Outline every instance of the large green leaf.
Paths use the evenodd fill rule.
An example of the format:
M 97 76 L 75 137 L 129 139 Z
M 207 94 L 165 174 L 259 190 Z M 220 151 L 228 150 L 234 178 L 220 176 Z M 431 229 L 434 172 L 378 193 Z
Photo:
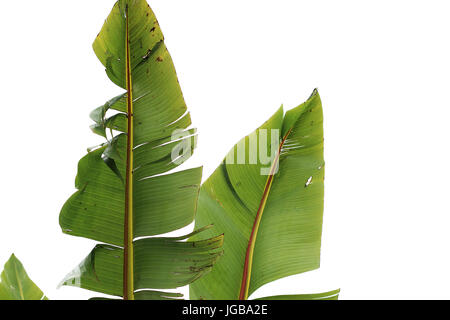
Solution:
M 75 184 L 77 191 L 63 206 L 60 216 L 60 224 L 64 233 L 100 241 L 106 244 L 97 246 L 91 253 L 62 283 L 68 285 L 77 285 L 84 288 L 129 299 L 138 298 L 169 298 L 171 294 L 161 295 L 149 289 L 168 289 L 188 284 L 207 272 L 221 253 L 222 236 L 211 236 L 209 240 L 186 242 L 149 237 L 173 231 L 188 225 L 194 220 L 202 173 L 202 167 L 170 174 L 166 173 L 179 166 L 191 156 L 196 144 L 196 130 L 188 128 L 191 122 L 171 58 L 164 43 L 164 39 L 156 17 L 145 0 L 118 0 L 93 45 L 95 53 L 105 67 L 108 77 L 125 91 L 94 110 L 90 116 L 94 123 L 91 127 L 93 132 L 107 138 L 107 143 L 90 150 L 88 154 L 80 160 Z M 154 274 L 159 274 L 158 279 L 147 280 Z
M 0 300 L 49 300 L 44 294 L 28 276 L 21 262 L 13 254 L 7 262 L 1 275 L 0 288 Z
M 198 211 L 196 222 L 198 226 L 214 222 L 216 229 L 227 236 L 224 245 L 225 255 L 211 273 L 190 286 L 191 299 L 247 299 L 249 295 L 264 284 L 288 276 L 319 268 L 323 210 L 324 179 L 323 138 L 323 118 L 321 102 L 318 92 L 314 91 L 312 95 L 306 102 L 284 114 L 282 107 L 257 130 L 240 141 L 230 152 L 222 163 L 201 188 Z M 272 155 L 272 162 L 268 164 L 263 155 Z

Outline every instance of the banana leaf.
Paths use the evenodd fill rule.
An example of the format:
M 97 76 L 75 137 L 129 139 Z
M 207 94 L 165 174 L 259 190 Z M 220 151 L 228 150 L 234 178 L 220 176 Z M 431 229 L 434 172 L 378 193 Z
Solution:
M 323 127 L 323 115 L 321 101 L 316 89 L 306 102 L 284 114 L 282 106 L 273 116 L 254 132 L 235 145 L 218 168 L 201 187 L 196 224 L 198 226 L 214 222 L 216 230 L 225 234 L 224 256 L 212 272 L 190 286 L 190 299 L 246 299 L 256 290 L 265 284 L 284 277 L 305 272 L 319 268 L 323 212 L 324 188 Z M 302 299 L 309 296 L 283 296 L 287 299 L 297 298 Z
M 48 299 L 32 280 L 28 276 L 21 262 L 17 259 L 14 253 L 6 263 L 0 278 L 0 300 L 48 300 Z
M 91 239 L 102 242 L 62 281 L 62 285 L 69 285 L 129 299 L 179 298 L 178 294 L 164 293 L 153 289 L 169 289 L 187 285 L 209 272 L 216 261 L 222 254 L 223 235 L 185 242 L 190 235 L 180 238 L 158 238 L 154 236 L 173 231 L 186 226 L 194 220 L 203 168 L 195 168 L 174 173 L 167 173 L 189 159 L 196 145 L 196 129 L 190 129 L 191 119 L 184 100 L 171 57 L 165 45 L 163 35 L 155 15 L 145 0 L 120 0 L 114 6 L 93 44 L 95 54 L 103 65 L 110 80 L 125 91 L 94 110 L 90 116 L 94 123 L 91 127 L 93 132 L 107 138 L 105 143 L 89 150 L 88 154 L 80 160 L 75 185 L 77 190 L 64 205 L 60 214 L 60 223 L 63 233 Z

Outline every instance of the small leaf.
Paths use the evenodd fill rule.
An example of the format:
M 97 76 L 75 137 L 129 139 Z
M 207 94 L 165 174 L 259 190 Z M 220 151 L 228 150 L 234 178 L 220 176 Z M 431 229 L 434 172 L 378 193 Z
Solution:
M 13 254 L 5 265 L 4 270 L 1 275 L 0 290 L 0 300 L 49 300 L 28 276 L 21 262 Z

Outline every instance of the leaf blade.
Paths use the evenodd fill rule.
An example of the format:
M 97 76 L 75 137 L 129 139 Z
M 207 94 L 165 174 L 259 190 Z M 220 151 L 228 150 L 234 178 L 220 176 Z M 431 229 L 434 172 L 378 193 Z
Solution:
M 135 279 L 141 277 L 140 271 L 133 271 L 135 262 L 134 246 L 148 241 L 143 238 L 176 230 L 192 222 L 196 211 L 202 168 L 196 168 L 170 174 L 165 174 L 180 165 L 190 157 L 196 145 L 195 129 L 188 129 L 191 121 L 171 57 L 167 50 L 157 19 L 145 0 L 121 0 L 117 1 L 93 44 L 93 48 L 111 81 L 126 91 L 97 108 L 90 115 L 94 122 L 93 131 L 109 140 L 97 149 L 91 151 L 80 162 L 76 185 L 78 190 L 65 204 L 60 216 L 60 222 L 63 232 L 104 242 L 107 250 L 123 250 L 122 256 L 124 272 L 113 272 L 116 277 L 122 276 L 122 297 L 133 299 Z M 119 295 L 116 284 L 102 288 L 92 278 L 86 285 L 93 289 L 106 291 L 110 294 Z M 95 258 L 84 260 L 78 269 L 87 269 Z M 118 266 L 110 261 L 111 270 Z M 109 110 L 114 110 L 118 112 L 110 116 Z M 99 254 L 91 253 L 95 256 L 103 256 L 98 247 Z M 70 284 L 69 278 L 62 283 Z M 106 129 L 110 129 L 111 140 Z
M 281 149 L 279 171 L 275 176 L 257 234 L 253 255 L 253 264 L 248 292 L 250 294 L 266 283 L 287 276 L 319 268 L 323 202 L 323 136 L 321 100 L 318 94 L 315 90 L 312 96 L 304 103 L 290 111 L 283 117 L 281 109 L 259 129 L 278 130 L 285 135 L 291 131 Z M 246 261 L 245 257 L 252 230 L 267 180 L 260 173 L 265 164 L 260 161 L 255 164 L 238 162 L 234 151 L 234 162 L 229 163 L 230 152 L 227 158 L 201 187 L 196 223 L 207 224 L 214 222 L 219 232 L 225 232 L 227 240 L 223 246 L 226 254 L 211 273 L 190 286 L 191 299 L 238 299 Z M 251 151 L 250 141 L 256 136 L 256 142 L 263 136 L 258 130 L 240 141 L 245 141 L 243 150 Z M 266 147 L 271 153 L 274 149 L 267 140 Z M 310 176 L 313 176 L 313 183 L 306 185 Z M 233 150 L 239 150 L 239 142 Z M 256 152 L 262 147 L 258 145 Z
M 153 289 L 169 289 L 183 286 L 188 284 L 211 270 L 212 266 L 223 253 L 221 246 L 223 242 L 223 235 L 204 240 L 187 242 L 177 238 L 148 238 L 135 240 L 135 281 L 134 285 L 136 292 Z M 122 296 L 123 290 L 123 248 L 102 244 L 96 246 L 80 265 L 65 277 L 61 284 L 85 289 L 115 296 Z M 145 298 L 145 293 L 140 295 Z
M 6 263 L 3 271 L 0 277 L 0 300 L 48 300 L 48 299 L 35 283 L 30 279 L 21 262 L 17 259 L 15 255 L 13 254 Z

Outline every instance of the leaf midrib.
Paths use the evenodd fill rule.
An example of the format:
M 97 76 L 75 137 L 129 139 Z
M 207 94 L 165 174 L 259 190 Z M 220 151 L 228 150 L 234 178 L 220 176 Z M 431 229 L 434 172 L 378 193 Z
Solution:
M 281 142 L 277 153 L 272 164 L 269 175 L 265 184 L 264 190 L 257 213 L 254 222 L 245 256 L 244 267 L 242 279 L 239 296 L 239 300 L 247 300 L 249 291 L 253 259 L 255 245 L 259 227 L 265 207 L 267 200 L 269 196 L 274 178 L 275 171 L 279 162 L 281 150 L 286 140 L 292 131 L 292 127 L 286 134 L 283 138 Z
M 128 120 L 127 127 L 127 149 L 126 172 L 125 195 L 124 235 L 123 290 L 123 298 L 126 300 L 134 300 L 134 268 L 133 263 L 134 259 L 133 244 L 133 180 L 132 176 L 133 172 L 133 103 L 132 88 L 131 65 L 130 52 L 129 27 L 128 4 L 125 9 L 126 19 L 126 74 L 127 98 L 127 116 Z
M 19 274 L 17 269 L 17 265 L 18 264 L 14 263 L 14 269 L 17 280 L 19 291 L 21 299 L 21 300 L 25 300 L 24 293 L 23 294 L 23 289 L 21 281 L 19 277 Z

